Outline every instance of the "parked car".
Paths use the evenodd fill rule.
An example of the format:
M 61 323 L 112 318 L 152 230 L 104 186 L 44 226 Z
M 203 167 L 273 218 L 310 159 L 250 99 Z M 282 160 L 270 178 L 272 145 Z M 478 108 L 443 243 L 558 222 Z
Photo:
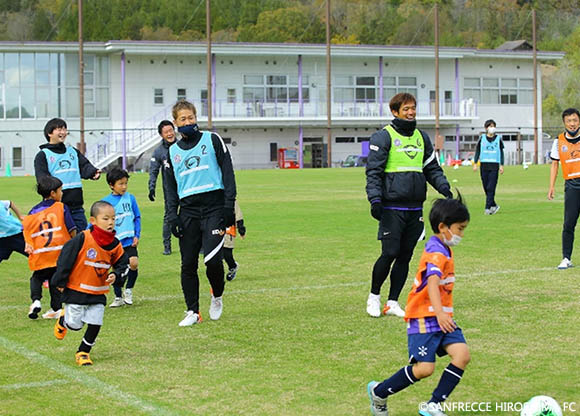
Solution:
M 346 159 L 342 162 L 341 166 L 344 167 L 362 167 L 366 166 L 367 160 L 367 156 L 357 155 L 350 155 L 346 157 Z

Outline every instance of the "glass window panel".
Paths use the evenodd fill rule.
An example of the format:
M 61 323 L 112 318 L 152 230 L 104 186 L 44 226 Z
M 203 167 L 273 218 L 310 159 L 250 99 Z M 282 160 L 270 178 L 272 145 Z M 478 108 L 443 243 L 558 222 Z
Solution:
M 9 53 L 5 55 L 5 69 L 6 87 L 14 87 L 18 88 L 20 85 L 20 79 L 18 59 L 18 54 Z
M 416 86 L 416 77 L 399 77 L 399 85 L 402 86 Z
M 267 100 L 270 101 L 286 101 L 287 99 L 287 89 L 285 88 L 267 88 Z
M 499 79 L 497 78 L 484 78 L 483 81 L 483 87 L 498 87 L 499 85 Z
M 50 67 L 50 55 L 47 53 L 37 53 L 35 57 L 35 65 L 37 70 L 43 70 L 48 71 Z
M 16 147 L 12 148 L 12 163 L 14 168 L 22 168 L 23 166 L 23 148 L 21 147 Z
M 335 94 L 335 98 L 334 101 L 337 102 L 354 102 L 354 89 L 352 88 L 335 88 L 334 90 Z
M 0 84 L 3 84 L 4 82 L 4 71 L 0 70 Z M 1 100 L 1 96 L 0 98 Z
M 481 102 L 481 97 L 480 90 L 478 89 L 471 89 L 467 88 L 465 89 L 464 90 L 464 98 L 467 99 L 471 98 L 477 102 Z
M 22 87 L 27 86 L 34 86 L 34 54 L 28 53 L 24 53 L 20 55 L 20 81 Z
M 521 79 L 519 80 L 520 86 L 520 88 L 528 88 L 532 89 L 533 87 L 533 79 Z
M 70 88 L 66 88 L 66 117 L 80 117 L 79 102 L 79 88 L 74 88 L 68 87 Z
M 97 57 L 96 66 L 95 73 L 96 71 L 96 85 L 101 86 L 109 86 L 109 62 L 108 57 Z
M 298 76 L 290 76 L 289 79 L 289 85 L 296 86 L 298 85 Z M 306 85 L 309 83 L 309 79 L 308 75 L 302 75 L 302 85 Z
M 481 78 L 465 78 L 464 82 L 464 86 L 467 87 L 480 87 L 481 80 L 479 79 Z
M 484 89 L 483 92 L 482 99 L 482 103 L 485 104 L 498 104 L 499 102 L 499 91 L 497 90 L 490 90 Z
M 84 92 L 84 99 L 85 103 L 92 102 L 94 102 L 94 91 L 91 87 L 90 89 L 85 89 Z
M 6 104 L 5 102 L 6 110 L 6 118 L 10 118 L 12 119 L 20 117 L 19 106 L 19 90 L 16 88 L 6 88 L 5 92 Z
M 87 71 L 94 71 L 95 67 L 95 55 L 90 55 L 84 54 L 83 56 L 84 70 Z
M 375 84 L 375 78 L 373 77 L 357 77 L 356 80 L 356 85 L 365 85 L 374 86 Z
M 64 56 L 65 66 L 65 70 L 63 75 L 65 82 L 66 86 L 78 86 L 79 84 L 78 56 L 71 54 L 65 54 Z
M 517 86 L 517 80 L 515 79 L 510 79 L 502 78 L 501 82 L 502 86 L 502 88 L 516 88 Z
M 49 71 L 36 71 L 36 83 L 37 85 L 48 86 L 50 83 Z
M 263 76 L 261 75 L 244 75 L 244 84 L 249 85 L 262 85 L 263 83 Z
M 4 119 L 5 118 L 4 111 L 4 106 L 1 102 L 0 105 L 0 119 Z
M 395 86 L 396 84 L 396 77 L 384 77 L 383 80 L 383 85 L 391 86 Z
M 383 98 L 384 102 L 388 102 L 397 92 L 396 88 L 384 88 L 383 91 Z
M 246 101 L 260 101 L 264 100 L 264 88 L 258 88 L 244 87 L 243 92 L 243 100 Z
M 85 117 L 92 118 L 96 117 L 95 116 L 95 104 L 93 103 L 85 103 L 84 109 L 84 113 Z
M 267 79 L 266 83 L 269 85 L 286 85 L 287 83 L 287 77 L 285 76 L 267 76 L 266 79 Z
M 520 90 L 519 95 L 519 100 L 520 104 L 533 104 L 533 91 L 531 90 Z
M 404 92 L 409 93 L 417 97 L 417 89 L 415 88 L 401 88 L 400 87 L 399 92 Z
M 94 73 L 92 72 L 84 72 L 84 84 L 87 85 L 94 85 Z
M 21 88 L 21 118 L 35 118 L 35 92 L 33 87 Z
M 59 54 L 50 54 L 50 74 L 51 84 L 54 85 L 58 85 L 58 74 L 59 58 Z
M 36 88 L 36 116 L 39 118 L 48 118 L 50 113 L 50 90 L 44 87 L 42 88 Z
M 517 95 L 514 91 L 510 92 L 509 97 L 510 104 L 517 104 Z
M 96 88 L 96 117 L 109 117 L 109 88 Z
M 335 76 L 335 81 L 336 85 L 353 85 L 353 77 L 351 76 L 342 76 L 338 75 L 340 76 Z

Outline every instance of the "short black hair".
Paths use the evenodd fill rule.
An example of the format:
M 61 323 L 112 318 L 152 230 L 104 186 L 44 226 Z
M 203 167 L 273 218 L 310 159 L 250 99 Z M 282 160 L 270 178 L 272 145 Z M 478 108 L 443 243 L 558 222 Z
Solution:
M 115 167 L 108 172 L 106 177 L 108 185 L 113 185 L 119 180 L 123 178 L 125 178 L 129 179 L 130 176 L 126 170 L 116 167 Z
M 440 232 L 438 227 L 440 223 L 450 226 L 455 223 L 459 223 L 469 221 L 470 215 L 467 206 L 465 205 L 464 200 L 458 190 L 456 199 L 450 198 L 446 198 L 436 199 L 433 204 L 429 215 L 429 219 L 433 232 L 437 234 Z
M 61 180 L 55 177 L 51 176 L 43 176 L 38 179 L 36 188 L 38 194 L 45 198 L 49 197 L 52 191 L 58 190 L 63 184 Z
M 497 127 L 497 126 L 496 122 L 492 119 L 487 119 L 489 120 L 486 120 L 484 124 L 484 128 L 486 129 L 492 124 L 495 126 L 493 127 Z
M 580 113 L 578 109 L 574 108 L 568 108 L 564 110 L 562 114 L 562 119 L 563 121 L 565 117 L 568 116 L 575 114 L 580 118 Z
M 106 201 L 100 200 L 93 203 L 90 210 L 90 216 L 94 218 L 96 218 L 104 207 L 110 207 L 114 209 L 113 205 Z
M 60 128 L 67 128 L 67 124 L 66 123 L 63 119 L 57 118 L 53 118 L 47 122 L 44 128 L 44 135 L 47 141 L 50 141 L 49 134 L 51 134 L 55 129 Z
M 167 120 L 163 120 L 159 123 L 158 128 L 158 132 L 160 136 L 162 132 L 162 129 L 166 126 L 171 126 L 174 128 L 175 128 L 173 123 L 171 121 Z

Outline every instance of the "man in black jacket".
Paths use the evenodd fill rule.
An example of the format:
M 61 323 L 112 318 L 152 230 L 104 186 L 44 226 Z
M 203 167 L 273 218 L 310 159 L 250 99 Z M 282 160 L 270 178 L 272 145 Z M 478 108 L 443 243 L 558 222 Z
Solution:
M 428 181 L 440 193 L 448 198 L 452 197 L 449 184 L 436 159 L 429 136 L 416 128 L 416 100 L 413 95 L 406 93 L 399 93 L 392 98 L 389 104 L 394 118 L 392 124 L 374 133 L 370 139 L 370 150 L 366 170 L 367 183 L 366 190 L 368 199 L 371 204 L 371 214 L 379 223 L 378 237 L 382 245 L 382 251 L 373 268 L 371 290 L 367 303 L 367 313 L 374 317 L 380 317 L 381 311 L 380 290 L 390 271 L 391 284 L 387 303 L 384 309 L 385 314 L 404 317 L 404 310 L 398 305 L 398 299 L 406 280 L 413 251 L 424 230 L 422 207 L 426 197 Z
M 148 185 L 150 201 L 155 201 L 156 192 L 155 189 L 158 176 L 160 169 L 162 174 L 162 184 L 165 203 L 163 227 L 162 233 L 164 248 L 163 255 L 171 255 L 171 229 L 168 216 L 167 201 L 166 195 L 167 191 L 167 176 L 173 175 L 169 161 L 169 147 L 175 143 L 176 139 L 174 127 L 173 123 L 168 120 L 162 120 L 158 126 L 158 132 L 162 139 L 158 147 L 153 151 L 149 169 L 149 181 Z
M 173 174 L 168 176 L 166 198 L 169 217 L 173 234 L 179 238 L 181 258 L 181 282 L 187 309 L 185 317 L 178 326 L 191 326 L 202 321 L 199 309 L 199 294 L 198 261 L 200 251 L 203 247 L 206 274 L 212 289 L 211 304 L 209 310 L 210 319 L 218 321 L 223 311 L 222 297 L 225 283 L 222 250 L 226 228 L 233 225 L 235 221 L 234 207 L 236 196 L 235 178 L 230 154 L 219 134 L 208 131 L 200 131 L 197 124 L 196 106 L 182 99 L 172 109 L 174 121 L 182 138 L 175 145 L 170 147 L 170 157 L 169 161 Z

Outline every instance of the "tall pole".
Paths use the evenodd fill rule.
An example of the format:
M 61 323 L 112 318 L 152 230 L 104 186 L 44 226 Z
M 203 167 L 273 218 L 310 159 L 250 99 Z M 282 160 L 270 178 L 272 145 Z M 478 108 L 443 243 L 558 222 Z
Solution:
M 326 0 L 326 66 L 327 88 L 327 155 L 327 159 L 328 167 L 331 167 L 332 156 L 331 147 L 331 70 L 330 47 L 330 0 Z
M 127 168 L 127 156 L 126 133 L 126 70 L 126 59 L 125 52 L 121 52 L 121 89 L 122 121 L 122 168 L 125 169 Z
M 440 150 L 441 144 L 439 138 L 439 133 L 440 123 L 439 119 L 440 115 L 439 110 L 439 47 L 439 31 L 438 27 L 439 23 L 438 9 L 438 5 L 439 4 L 435 3 L 434 16 L 434 26 L 435 48 L 435 146 L 436 150 Z
M 210 0 L 206 0 L 206 27 L 207 49 L 207 54 L 206 58 L 207 64 L 207 100 L 208 122 L 208 129 L 212 130 L 212 64 L 211 41 L 211 15 Z
M 86 151 L 86 146 L 84 138 L 84 71 L 83 48 L 83 25 L 82 0 L 78 0 L 78 32 L 79 54 L 79 97 L 80 103 L 79 110 L 80 132 L 80 138 L 79 151 L 84 155 Z
M 533 92 L 534 116 L 534 156 L 533 163 L 536 164 L 538 163 L 538 100 L 537 93 L 538 95 L 537 84 L 537 55 L 536 32 L 536 12 L 534 8 L 532 11 L 532 26 L 533 48 L 533 80 L 534 88 Z

